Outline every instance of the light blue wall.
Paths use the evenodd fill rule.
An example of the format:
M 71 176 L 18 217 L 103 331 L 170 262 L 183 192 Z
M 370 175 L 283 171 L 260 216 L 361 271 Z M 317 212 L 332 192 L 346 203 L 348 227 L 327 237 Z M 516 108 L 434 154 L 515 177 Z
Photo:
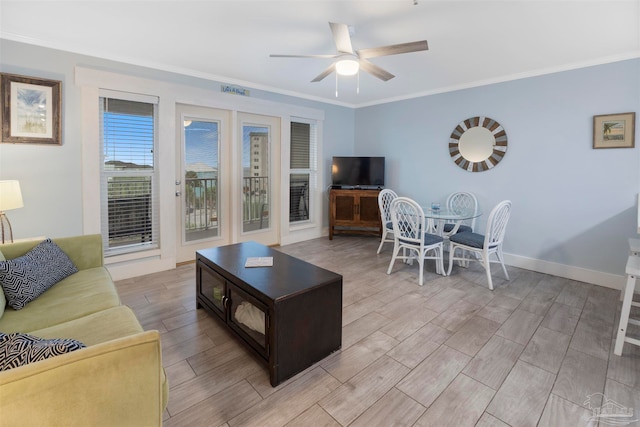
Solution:
M 593 115 L 640 111 L 640 60 L 631 60 L 576 70 L 358 109 L 356 113 L 355 154 L 360 155 L 377 155 L 387 157 L 387 186 L 421 202 L 444 201 L 450 192 L 464 190 L 476 193 L 485 216 L 479 218 L 483 227 L 491 207 L 503 199 L 511 199 L 514 206 L 505 244 L 505 253 L 623 276 L 628 250 L 627 237 L 636 237 L 637 196 L 639 185 L 639 148 L 593 150 L 592 145 Z M 508 150 L 502 162 L 492 170 L 480 173 L 466 172 L 453 163 L 448 152 L 448 137 L 459 122 L 474 116 L 489 116 L 502 124 L 509 136 Z
M 181 84 L 210 91 L 218 87 L 220 83 L 171 73 L 163 72 L 66 52 L 0 39 L 0 72 L 31 76 L 62 81 L 63 95 L 63 113 L 62 146 L 52 146 L 25 144 L 0 144 L 0 179 L 16 179 L 20 181 L 25 207 L 8 213 L 13 226 L 15 239 L 37 236 L 59 237 L 82 234 L 82 176 L 81 107 L 80 88 L 74 85 L 74 67 L 78 65 L 163 82 Z M 325 182 L 320 184 L 325 188 L 330 184 L 330 170 L 331 156 L 336 154 L 352 154 L 354 134 L 354 109 L 251 89 L 251 98 L 273 101 L 323 110 L 325 114 L 323 164 L 325 172 Z M 327 212 L 326 198 L 322 198 L 325 202 L 322 212 Z
M 463 189 L 476 192 L 485 215 L 500 200 L 508 198 L 514 202 L 514 211 L 507 234 L 506 251 L 516 256 L 551 262 L 619 275 L 623 274 L 627 251 L 626 237 L 636 236 L 636 199 L 640 182 L 638 149 L 595 150 L 591 148 L 593 115 L 634 111 L 640 114 L 640 59 L 616 63 L 358 109 L 352 109 L 256 90 L 251 91 L 252 97 L 320 109 L 325 112 L 323 160 L 326 186 L 330 181 L 330 162 L 333 155 L 374 155 L 387 157 L 387 186 L 425 203 L 437 200 L 443 201 L 450 192 Z M 210 89 L 218 83 L 0 39 L 0 71 L 63 81 L 63 146 L 0 144 L 0 179 L 20 179 L 26 207 L 9 213 L 17 238 L 42 235 L 62 236 L 82 233 L 82 156 L 80 118 L 80 91 L 74 84 L 74 66 L 79 65 L 157 80 Z M 506 129 L 509 139 L 509 149 L 503 161 L 493 170 L 476 174 L 463 171 L 450 160 L 447 144 L 451 131 L 461 120 L 477 115 L 487 115 L 499 121 Z

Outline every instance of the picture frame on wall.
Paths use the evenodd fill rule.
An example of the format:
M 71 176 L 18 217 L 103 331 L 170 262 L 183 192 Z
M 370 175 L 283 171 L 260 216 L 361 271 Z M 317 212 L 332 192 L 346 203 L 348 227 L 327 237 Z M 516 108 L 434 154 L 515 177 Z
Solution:
M 610 148 L 634 148 L 635 144 L 635 112 L 630 112 L 626 113 L 601 115 L 594 116 L 593 127 L 593 149 Z
M 1 73 L 0 78 L 0 107 L 2 122 L 2 135 L 1 142 L 6 143 L 20 143 L 61 145 L 61 81 L 52 80 Z

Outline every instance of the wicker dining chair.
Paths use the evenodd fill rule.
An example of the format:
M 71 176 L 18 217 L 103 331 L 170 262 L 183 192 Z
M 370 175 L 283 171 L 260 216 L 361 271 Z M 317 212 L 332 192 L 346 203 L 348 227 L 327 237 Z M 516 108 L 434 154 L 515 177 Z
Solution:
M 447 274 L 451 273 L 454 260 L 466 262 L 468 260 L 481 262 L 486 271 L 489 289 L 493 290 L 490 263 L 500 263 L 503 271 L 507 280 L 510 280 L 504 262 L 502 248 L 507 224 L 510 217 L 512 205 L 511 201 L 505 200 L 496 205 L 492 210 L 488 218 L 485 235 L 478 234 L 470 231 L 460 232 L 449 237 L 450 244 L 449 257 L 449 265 Z M 461 250 L 461 255 L 457 257 L 455 255 L 455 250 Z M 495 255 L 496 260 L 490 260 L 491 254 Z M 471 253 L 475 257 L 468 257 Z
M 423 268 L 425 259 L 434 259 L 436 263 L 436 272 L 446 276 L 443 264 L 443 237 L 427 232 L 426 221 L 423 210 L 418 203 L 408 197 L 398 197 L 391 204 L 390 210 L 394 237 L 394 245 L 392 258 L 386 274 L 391 274 L 395 261 L 401 259 L 408 261 L 417 260 L 419 267 L 419 285 L 423 286 Z M 433 252 L 432 257 L 427 254 Z

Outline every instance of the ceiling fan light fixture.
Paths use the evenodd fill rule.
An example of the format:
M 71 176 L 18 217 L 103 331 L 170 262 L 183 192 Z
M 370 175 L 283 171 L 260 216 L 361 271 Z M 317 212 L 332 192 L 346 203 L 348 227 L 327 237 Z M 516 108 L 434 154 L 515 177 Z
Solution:
M 359 62 L 353 59 L 343 59 L 335 62 L 335 67 L 337 74 L 344 76 L 351 76 L 357 74 L 359 70 Z

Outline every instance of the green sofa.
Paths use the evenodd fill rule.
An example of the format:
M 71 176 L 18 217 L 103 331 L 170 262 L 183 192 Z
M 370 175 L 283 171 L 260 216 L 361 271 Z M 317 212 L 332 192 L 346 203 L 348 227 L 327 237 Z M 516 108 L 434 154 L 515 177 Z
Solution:
M 0 331 L 5 333 L 20 332 L 44 338 L 73 338 L 85 344 L 85 348 L 0 372 L 0 426 L 63 426 L 67 425 L 92 426 L 158 426 L 162 424 L 162 415 L 168 399 L 168 385 L 162 365 L 159 331 L 144 331 L 133 312 L 121 303 L 114 284 L 103 262 L 102 240 L 100 234 L 52 239 L 69 256 L 79 271 L 62 280 L 20 310 L 5 307 L 0 322 Z M 40 242 L 30 241 L 0 245 L 0 251 L 7 260 L 24 255 Z

